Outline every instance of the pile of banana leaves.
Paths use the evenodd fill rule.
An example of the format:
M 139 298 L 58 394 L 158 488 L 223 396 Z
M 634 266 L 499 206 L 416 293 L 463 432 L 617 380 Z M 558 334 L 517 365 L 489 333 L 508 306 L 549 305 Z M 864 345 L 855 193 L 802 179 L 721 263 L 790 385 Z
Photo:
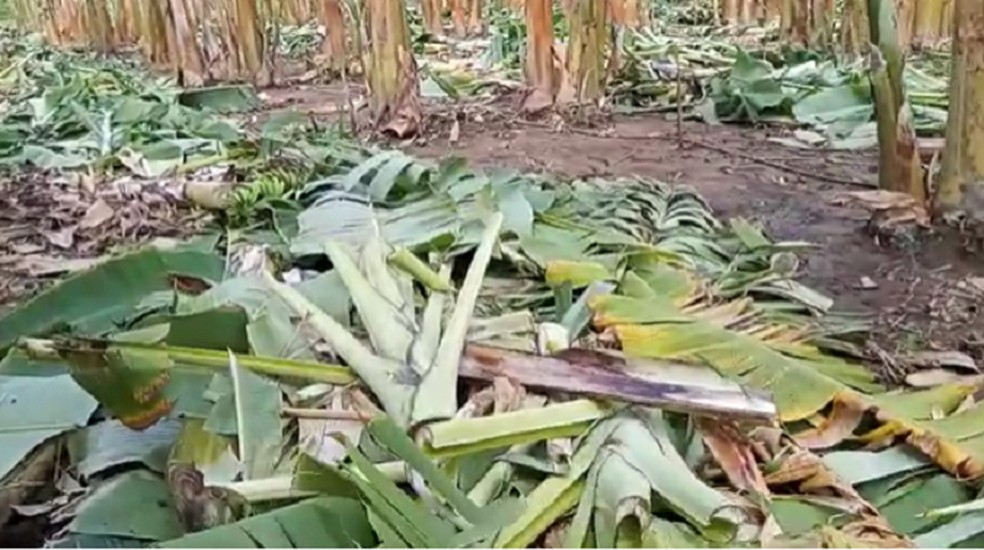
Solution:
M 255 136 L 244 131 L 211 155 L 210 168 L 224 168 L 213 187 L 197 180 L 201 164 L 182 157 L 185 196 L 219 210 L 214 230 L 187 241 L 166 241 L 111 257 L 24 302 L 0 320 L 0 537 L 31 523 L 44 545 L 55 547 L 533 547 L 885 546 L 972 547 L 984 541 L 977 481 L 984 475 L 981 407 L 972 384 L 951 383 L 913 392 L 887 391 L 858 359 L 851 338 L 864 328 L 833 315 L 831 300 L 796 281 L 808 243 L 773 242 L 753 221 L 719 219 L 693 190 L 646 179 L 566 181 L 514 172 L 472 170 L 460 159 L 426 162 L 398 151 L 367 148 L 291 115 L 270 119 Z M 11 112 L 28 112 L 15 98 Z M 87 156 L 89 168 L 105 157 Z
M 885 393 L 864 367 L 824 343 L 855 328 L 828 322 L 829 301 L 795 282 L 800 243 L 773 243 L 752 222 L 720 222 L 693 191 L 646 180 L 557 182 L 537 176 L 473 171 L 458 160 L 429 165 L 397 151 L 371 152 L 352 146 L 335 171 L 298 186 L 252 226 L 131 252 L 68 279 L 0 319 L 0 428 L 5 524 L 43 517 L 48 545 L 203 546 L 583 546 L 692 547 L 728 544 L 929 544 L 943 547 L 974 540 L 982 531 L 971 480 L 984 472 L 971 386 L 949 385 L 913 393 Z

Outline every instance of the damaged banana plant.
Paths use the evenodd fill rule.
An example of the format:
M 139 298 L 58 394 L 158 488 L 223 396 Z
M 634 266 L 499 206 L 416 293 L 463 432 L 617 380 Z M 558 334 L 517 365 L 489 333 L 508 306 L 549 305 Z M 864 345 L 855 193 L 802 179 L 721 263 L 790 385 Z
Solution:
M 441 322 L 448 297 L 450 265 L 445 265 L 437 274 L 421 262 L 407 262 L 405 253 L 389 253 L 377 229 L 360 252 L 361 266 L 350 248 L 338 242 L 327 242 L 324 249 L 347 288 L 369 337 L 371 350 L 340 324 L 315 306 L 300 293 L 266 273 L 266 282 L 301 318 L 343 358 L 376 395 L 386 412 L 404 427 L 452 417 L 457 409 L 458 364 L 465 345 L 468 327 L 491 256 L 503 222 L 503 215 L 497 211 L 488 218 L 483 236 L 469 267 L 446 326 Z M 395 258 L 393 264 L 411 266 L 405 271 L 417 273 L 432 289 L 418 320 L 412 280 L 408 275 L 393 273 L 387 262 L 387 257 Z

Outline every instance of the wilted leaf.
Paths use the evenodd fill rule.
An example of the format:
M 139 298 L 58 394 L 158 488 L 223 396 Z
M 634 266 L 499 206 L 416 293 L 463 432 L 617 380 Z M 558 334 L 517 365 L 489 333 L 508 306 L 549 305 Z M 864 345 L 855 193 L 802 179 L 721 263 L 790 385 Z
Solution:
M 828 414 L 822 418 L 819 426 L 796 434 L 795 438 L 798 444 L 808 449 L 820 449 L 832 447 L 851 437 L 854 431 L 859 426 L 868 407 L 859 395 L 851 392 L 840 392 L 834 396 L 832 408 Z
M 631 465 L 645 476 L 655 493 L 686 518 L 710 540 L 723 542 L 732 540 L 736 532 L 739 519 L 737 508 L 722 494 L 703 483 L 691 470 L 677 451 L 670 438 L 667 425 L 660 411 L 639 411 L 639 418 L 617 418 L 618 425 L 611 437 L 616 450 Z
M 880 500 L 873 502 L 895 531 L 904 535 L 912 535 L 933 527 L 940 522 L 939 518 L 927 517 L 925 513 L 935 508 L 943 507 L 965 502 L 971 496 L 971 492 L 959 481 L 944 473 L 940 473 L 929 477 L 917 478 L 893 489 Z
M 620 453 L 606 446 L 602 448 L 596 460 L 598 469 L 595 488 L 591 498 L 594 504 L 594 526 L 595 546 L 600 547 L 642 547 L 643 532 L 649 529 L 651 504 L 650 498 L 652 491 L 647 479 L 634 465 L 629 463 Z M 590 497 L 585 492 L 584 498 Z
M 704 442 L 714 458 L 721 467 L 734 487 L 742 491 L 752 492 L 767 497 L 770 493 L 751 447 L 750 442 L 738 429 L 736 425 L 722 419 L 702 417 L 698 419 L 698 426 L 703 437 Z
M 921 548 L 951 548 L 955 547 L 972 548 L 978 546 L 974 544 L 965 544 L 984 532 L 984 513 L 966 513 L 960 515 L 948 522 L 941 524 L 914 537 L 915 544 Z
M 183 105 L 200 109 L 224 113 L 249 111 L 263 104 L 252 88 L 242 85 L 224 85 L 182 90 L 178 98 L 179 102 Z
M 422 428 L 421 436 L 426 443 L 428 453 L 439 456 L 453 456 L 472 453 L 482 450 L 506 447 L 520 443 L 560 437 L 581 435 L 595 421 L 607 415 L 611 409 L 601 404 L 587 400 L 580 400 L 539 408 L 522 410 L 475 418 L 462 418 L 432 423 Z
M 531 543 L 555 521 L 576 505 L 584 490 L 585 483 L 582 479 L 595 459 L 601 447 L 617 426 L 614 420 L 610 419 L 597 423 L 594 427 L 580 442 L 577 450 L 571 462 L 571 466 L 566 475 L 549 477 L 538 485 L 526 497 L 526 508 L 521 516 L 502 530 L 495 539 L 495 547 L 526 547 Z
M 77 349 L 63 348 L 60 353 L 70 365 L 71 374 L 75 381 L 94 397 L 127 427 L 137 430 L 147 429 L 170 412 L 173 405 L 164 391 L 169 381 L 168 360 L 166 356 L 143 354 L 123 349 L 113 349 L 94 343 L 82 343 Z
M 700 304 L 683 309 L 665 296 L 657 296 L 641 299 L 618 296 L 599 296 L 591 302 L 597 327 L 613 327 L 626 354 L 657 359 L 702 360 L 707 362 L 722 374 L 737 376 L 743 383 L 772 392 L 782 420 L 790 421 L 804 418 L 826 406 L 839 392 L 847 391 L 850 385 L 869 389 L 876 388 L 869 373 L 864 368 L 821 353 L 815 348 L 801 342 L 802 334 L 792 327 L 771 324 L 764 320 L 755 321 L 756 311 L 748 301 L 739 300 L 720 305 Z M 730 329 L 741 318 L 743 328 Z

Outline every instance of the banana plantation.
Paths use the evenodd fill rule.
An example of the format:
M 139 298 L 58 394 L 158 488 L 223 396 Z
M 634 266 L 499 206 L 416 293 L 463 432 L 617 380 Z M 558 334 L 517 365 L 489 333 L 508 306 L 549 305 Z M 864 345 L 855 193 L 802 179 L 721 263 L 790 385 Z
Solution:
M 984 279 L 984 1 L 966 0 L 0 0 L 0 547 L 431 548 L 982 547 L 984 541 Z

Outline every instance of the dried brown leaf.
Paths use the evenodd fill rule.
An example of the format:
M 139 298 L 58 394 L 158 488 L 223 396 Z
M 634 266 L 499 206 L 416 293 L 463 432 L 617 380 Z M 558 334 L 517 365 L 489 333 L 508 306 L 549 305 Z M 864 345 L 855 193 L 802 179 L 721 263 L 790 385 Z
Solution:
M 769 490 L 758 464 L 750 442 L 746 436 L 740 432 L 734 424 L 722 419 L 712 419 L 702 416 L 698 421 L 698 426 L 702 433 L 704 442 L 717 462 L 725 473 L 732 485 L 738 489 L 764 495 L 770 495 Z
M 855 393 L 841 392 L 833 398 L 831 412 L 825 417 L 817 427 L 794 435 L 797 443 L 808 449 L 820 449 L 832 447 L 852 436 L 853 432 L 859 426 L 868 407 Z
M 101 199 L 97 199 L 86 211 L 79 223 L 79 228 L 84 229 L 91 229 L 99 227 L 111 219 L 115 213 L 114 209 Z

